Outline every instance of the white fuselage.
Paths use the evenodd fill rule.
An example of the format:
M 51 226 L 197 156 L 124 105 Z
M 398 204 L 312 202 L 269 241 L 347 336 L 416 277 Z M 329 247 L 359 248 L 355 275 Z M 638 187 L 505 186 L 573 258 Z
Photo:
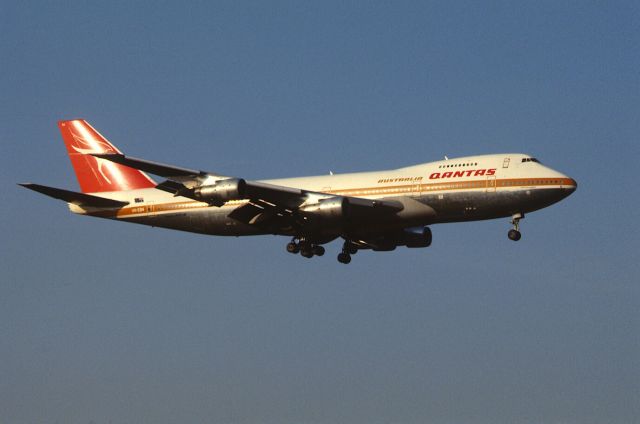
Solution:
M 416 225 L 497 218 L 533 211 L 551 205 L 572 193 L 576 187 L 575 181 L 567 176 L 543 165 L 526 154 L 494 154 L 450 159 L 391 170 L 269 180 L 263 182 L 281 186 L 298 188 L 323 194 L 308 198 L 307 203 L 317 202 L 318 198 L 339 195 L 372 199 L 398 199 L 407 206 L 407 212 L 388 222 L 378 223 L 376 228 L 352 228 L 354 232 L 373 232 Z M 263 234 L 271 232 L 258 227 L 241 223 L 227 215 L 236 208 L 249 200 L 232 201 L 218 207 L 151 188 L 138 190 L 99 193 L 104 197 L 129 202 L 125 208 L 109 210 L 86 208 L 70 205 L 70 209 L 77 213 L 207 234 L 224 235 L 240 235 Z

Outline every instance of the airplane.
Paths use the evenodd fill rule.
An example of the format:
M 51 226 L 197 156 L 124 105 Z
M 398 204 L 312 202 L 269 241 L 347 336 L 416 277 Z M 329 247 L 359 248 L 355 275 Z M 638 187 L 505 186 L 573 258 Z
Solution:
M 197 233 L 222 236 L 275 235 L 292 237 L 285 247 L 287 251 L 308 258 L 325 255 L 325 244 L 342 237 L 343 245 L 337 259 L 344 264 L 351 263 L 351 256 L 360 250 L 389 251 L 401 246 L 412 248 L 429 247 L 433 241 L 430 225 L 511 217 L 512 228 L 508 232 L 508 239 L 520 240 L 519 222 L 528 213 L 552 205 L 573 193 L 578 186 L 575 180 L 542 164 L 535 158 L 527 154 L 509 153 L 452 158 L 390 170 L 255 181 L 216 173 L 167 165 L 124 155 L 84 119 L 58 121 L 58 125 L 82 192 L 66 190 L 32 183 L 19 184 L 24 187 L 67 202 L 72 213 Z M 151 174 L 164 178 L 159 184 L 146 174 Z

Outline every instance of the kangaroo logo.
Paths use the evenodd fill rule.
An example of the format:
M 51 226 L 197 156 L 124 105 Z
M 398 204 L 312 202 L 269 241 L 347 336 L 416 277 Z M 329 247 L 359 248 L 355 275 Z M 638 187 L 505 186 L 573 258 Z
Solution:
M 70 146 L 78 153 L 85 155 L 93 153 L 117 153 L 109 143 L 95 138 L 87 139 L 78 135 L 71 131 L 74 142 L 74 144 Z M 105 164 L 109 167 L 114 166 L 113 162 L 106 161 L 102 159 L 94 157 L 98 166 L 98 170 L 104 179 L 110 184 L 113 184 L 109 177 L 105 173 L 103 169 Z
M 117 153 L 112 146 L 108 143 L 104 141 L 95 138 L 87 139 L 76 134 L 72 132 L 70 132 L 75 142 L 71 147 L 76 151 L 82 154 L 101 153 Z

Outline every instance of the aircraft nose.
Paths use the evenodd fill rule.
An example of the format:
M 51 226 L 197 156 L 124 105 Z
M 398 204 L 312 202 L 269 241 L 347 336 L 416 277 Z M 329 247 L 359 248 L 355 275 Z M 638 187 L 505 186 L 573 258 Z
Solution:
M 575 179 L 568 177 L 566 177 L 562 179 L 562 188 L 564 192 L 564 197 L 571 195 L 577 188 L 577 183 Z

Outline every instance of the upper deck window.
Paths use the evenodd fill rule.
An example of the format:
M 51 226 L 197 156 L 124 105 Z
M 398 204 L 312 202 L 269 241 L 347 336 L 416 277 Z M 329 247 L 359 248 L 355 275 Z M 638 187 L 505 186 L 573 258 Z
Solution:
M 467 163 L 449 164 L 445 164 L 439 165 L 438 169 L 439 168 L 445 168 L 458 167 L 462 167 L 477 166 L 478 164 L 477 162 L 473 163 L 469 162 L 471 163 Z
M 534 158 L 524 158 L 523 157 L 522 162 L 531 162 L 540 163 L 540 161 L 538 159 Z

